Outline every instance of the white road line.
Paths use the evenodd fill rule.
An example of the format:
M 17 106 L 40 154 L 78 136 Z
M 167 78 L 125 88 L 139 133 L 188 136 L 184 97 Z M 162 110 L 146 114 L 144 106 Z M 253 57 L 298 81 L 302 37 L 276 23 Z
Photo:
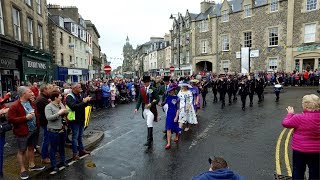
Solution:
M 126 132 L 128 133 L 123 134 L 120 136 L 107 143 L 100 147 L 99 147 L 91 152 L 92 155 L 96 154 L 96 152 L 97 152 L 101 149 L 107 146 L 120 138 L 126 135 L 128 135 L 128 134 L 133 132 L 135 130 L 131 130 L 131 131 Z
M 197 145 L 198 141 L 207 137 L 208 135 L 209 130 L 213 127 L 215 123 L 211 124 L 209 124 L 207 128 L 205 128 L 203 132 L 202 132 L 194 139 L 189 147 L 190 150 L 192 147 Z

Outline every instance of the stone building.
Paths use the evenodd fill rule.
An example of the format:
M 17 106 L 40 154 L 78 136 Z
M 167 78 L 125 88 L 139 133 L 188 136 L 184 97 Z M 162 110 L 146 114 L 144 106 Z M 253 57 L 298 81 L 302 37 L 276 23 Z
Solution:
M 50 41 L 50 45 L 54 60 L 57 64 L 55 69 L 55 73 L 57 80 L 72 82 L 78 82 L 82 80 L 85 81 L 89 80 L 89 76 L 88 65 L 92 64 L 89 57 L 90 52 L 88 47 L 89 41 L 86 28 L 86 24 L 84 20 L 78 12 L 78 8 L 73 6 L 63 7 L 59 5 L 53 5 L 49 4 L 48 9 L 49 15 L 52 21 L 50 21 L 50 25 L 52 28 L 53 32 L 51 32 L 49 37 Z M 60 45 L 62 49 L 60 51 Z M 58 28 L 59 30 L 54 30 Z M 63 29 L 66 31 L 61 31 Z M 67 39 L 63 41 L 66 37 Z M 69 53 L 72 52 L 72 55 Z M 60 44 L 62 40 L 62 44 Z
M 124 75 L 131 76 L 134 74 L 133 59 L 134 54 L 134 50 L 132 46 L 129 41 L 129 37 L 127 35 L 126 42 L 126 43 L 123 48 L 123 61 L 122 70 Z
M 210 1 L 203 1 L 200 5 L 201 12 L 191 21 L 191 39 L 192 49 L 191 53 L 192 61 L 192 66 L 196 73 L 200 71 L 211 71 L 216 73 L 235 72 L 241 72 L 241 62 L 246 53 L 244 50 L 250 49 L 248 53 L 249 69 L 252 72 L 265 71 L 288 71 L 309 69 L 313 70 L 319 68 L 319 58 L 320 42 L 319 23 L 320 19 L 319 10 L 319 1 L 309 0 L 237 0 L 228 1 L 224 0 L 221 5 Z M 175 30 L 176 24 L 180 24 L 181 17 L 174 21 L 172 37 L 173 39 L 173 64 L 176 64 L 177 54 Z M 182 59 L 186 56 L 181 55 Z M 184 66 L 182 61 L 181 66 Z
M 92 57 L 93 64 L 92 65 L 92 69 L 90 66 L 90 71 L 94 70 L 94 74 L 95 78 L 98 77 L 103 76 L 103 69 L 100 67 L 102 67 L 104 63 L 102 62 L 101 55 L 101 48 L 99 44 L 99 41 L 100 35 L 96 27 L 90 20 L 86 20 L 85 22 L 87 26 L 87 29 L 91 36 L 92 42 L 92 48 L 91 46 L 93 56 Z
M 15 91 L 21 80 L 25 82 L 29 81 L 30 82 L 46 81 L 51 80 L 51 75 L 50 70 L 51 54 L 49 53 L 49 49 L 47 36 L 48 32 L 47 24 L 48 20 L 47 17 L 46 0 L 27 0 L 23 1 L 19 0 L 0 0 L 0 78 L 1 82 L 0 87 L 0 96 L 9 91 Z
M 173 23 L 172 30 L 170 30 L 171 38 L 171 47 L 172 53 L 171 55 L 172 59 L 171 63 L 175 68 L 175 74 L 177 75 L 181 74 L 186 75 L 190 75 L 193 71 L 191 63 L 192 57 L 192 45 L 191 47 L 192 41 L 192 23 L 195 19 L 197 16 L 197 14 L 189 13 L 188 9 L 185 16 L 179 13 L 177 18 L 173 18 Z M 180 60 L 178 60 L 179 58 L 180 56 Z

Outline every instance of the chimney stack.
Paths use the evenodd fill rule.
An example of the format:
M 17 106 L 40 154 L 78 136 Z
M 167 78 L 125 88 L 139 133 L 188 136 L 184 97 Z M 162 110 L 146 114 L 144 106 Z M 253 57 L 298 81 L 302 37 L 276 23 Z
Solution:
M 204 0 L 204 1 L 200 3 L 201 7 L 201 13 L 205 13 L 208 9 L 210 6 L 211 5 L 215 5 L 215 2 L 213 1 L 208 0 Z

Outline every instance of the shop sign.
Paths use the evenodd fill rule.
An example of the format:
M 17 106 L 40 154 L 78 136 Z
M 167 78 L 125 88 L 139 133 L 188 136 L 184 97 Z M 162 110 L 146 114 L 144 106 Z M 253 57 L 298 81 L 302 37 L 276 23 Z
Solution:
M 31 68 L 36 69 L 46 70 L 47 68 L 47 67 L 46 63 L 42 62 L 27 60 L 26 62 L 27 68 Z
M 68 69 L 68 75 L 82 75 L 82 70 L 76 69 Z
M 320 44 L 316 45 L 312 45 L 306 46 L 297 47 L 297 51 L 300 52 L 306 51 L 310 51 L 318 49 L 320 49 Z
M 2 68 L 15 69 L 16 67 L 16 61 L 8 59 L 1 59 L 0 57 L 0 67 Z

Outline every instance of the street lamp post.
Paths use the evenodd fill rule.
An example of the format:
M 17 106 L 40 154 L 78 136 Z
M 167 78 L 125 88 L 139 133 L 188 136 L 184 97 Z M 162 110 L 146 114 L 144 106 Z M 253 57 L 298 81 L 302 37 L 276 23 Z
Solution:
M 170 19 L 173 19 L 177 22 L 176 27 L 177 25 L 178 35 L 178 62 L 179 60 L 178 66 L 179 70 L 178 71 L 181 77 L 182 74 L 180 64 L 181 64 L 180 57 L 180 37 L 181 39 L 180 34 L 180 29 L 181 31 L 180 27 L 180 23 L 179 20 L 175 19 L 177 18 L 172 15 L 174 14 L 171 14 Z M 178 16 L 179 19 L 179 13 L 180 15 L 179 11 L 177 16 Z

